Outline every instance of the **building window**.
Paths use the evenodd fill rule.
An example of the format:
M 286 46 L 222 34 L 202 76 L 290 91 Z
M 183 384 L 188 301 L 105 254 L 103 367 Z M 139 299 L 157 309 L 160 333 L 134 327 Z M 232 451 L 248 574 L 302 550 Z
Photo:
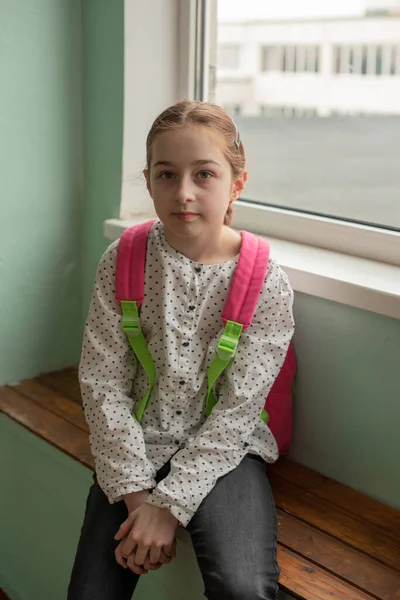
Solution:
M 223 44 L 218 47 L 218 68 L 225 69 L 235 70 L 239 69 L 240 63 L 240 46 L 236 44 Z
M 320 46 L 306 46 L 306 72 L 318 73 L 320 69 Z
M 315 73 L 319 72 L 320 50 L 319 46 L 290 45 L 282 46 L 279 45 L 275 46 L 263 46 L 261 57 L 261 70 L 265 72 L 268 71 L 298 73 L 310 72 Z
M 382 58 L 383 50 L 382 46 L 378 46 L 376 49 L 376 74 L 378 75 L 382 75 Z
M 350 74 L 375 76 L 400 74 L 400 46 L 378 45 L 362 46 L 335 46 L 333 50 L 333 72 L 336 74 Z
M 390 75 L 400 75 L 400 45 L 396 46 L 391 47 L 390 71 Z
M 261 63 L 261 70 L 265 72 L 266 71 L 276 71 L 281 72 L 283 69 L 283 46 L 262 46 Z

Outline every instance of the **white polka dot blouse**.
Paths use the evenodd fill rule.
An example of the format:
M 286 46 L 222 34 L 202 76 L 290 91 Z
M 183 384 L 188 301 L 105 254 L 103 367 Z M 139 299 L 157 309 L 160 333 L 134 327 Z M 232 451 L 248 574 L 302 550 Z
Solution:
M 235 468 L 247 453 L 259 454 L 266 462 L 274 462 L 278 456 L 277 444 L 270 430 L 260 417 L 268 393 L 283 363 L 294 329 L 292 311 L 293 293 L 286 275 L 274 261 L 270 260 L 263 290 L 251 326 L 242 333 L 234 361 L 223 373 L 216 384 L 217 404 L 208 418 L 205 413 L 207 382 L 206 369 L 212 361 L 223 326 L 221 315 L 238 258 L 220 264 L 208 265 L 193 262 L 172 248 L 165 240 L 162 223 L 157 221 L 150 231 L 147 248 L 145 276 L 145 295 L 140 314 L 141 327 L 157 370 L 157 380 L 141 423 L 134 416 L 135 407 L 148 389 L 147 377 L 134 355 L 122 327 L 120 306 L 115 300 L 115 270 L 118 240 L 107 249 L 99 264 L 84 335 L 79 374 L 83 402 L 98 481 L 111 503 L 118 501 L 126 494 L 144 489 L 153 490 L 146 502 L 161 507 L 167 507 L 183 526 L 187 525 L 202 501 L 212 489 L 219 478 Z M 156 472 L 171 458 L 170 474 L 157 485 L 155 479 Z

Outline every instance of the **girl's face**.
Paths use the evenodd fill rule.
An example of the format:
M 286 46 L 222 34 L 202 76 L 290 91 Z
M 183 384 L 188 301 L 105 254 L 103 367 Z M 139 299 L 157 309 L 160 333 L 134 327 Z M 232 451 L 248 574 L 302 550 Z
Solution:
M 230 165 L 223 153 L 225 142 L 224 137 L 205 126 L 189 126 L 184 128 L 166 131 L 157 135 L 153 143 L 151 163 L 145 174 L 148 190 L 153 200 L 157 215 L 170 233 L 179 237 L 190 237 L 221 232 L 227 207 L 240 196 L 247 176 L 245 171 L 237 180 L 233 179 Z

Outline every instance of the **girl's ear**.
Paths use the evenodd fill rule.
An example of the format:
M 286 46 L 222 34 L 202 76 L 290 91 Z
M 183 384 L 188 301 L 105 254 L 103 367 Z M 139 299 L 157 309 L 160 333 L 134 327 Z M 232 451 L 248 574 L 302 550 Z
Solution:
M 143 174 L 146 180 L 146 186 L 149 193 L 152 198 L 151 184 L 150 181 L 150 175 L 148 169 L 143 170 Z
M 248 173 L 247 171 L 243 171 L 243 172 L 236 180 L 233 184 L 231 198 L 231 202 L 229 203 L 232 203 L 239 198 L 244 188 L 246 181 L 247 181 Z

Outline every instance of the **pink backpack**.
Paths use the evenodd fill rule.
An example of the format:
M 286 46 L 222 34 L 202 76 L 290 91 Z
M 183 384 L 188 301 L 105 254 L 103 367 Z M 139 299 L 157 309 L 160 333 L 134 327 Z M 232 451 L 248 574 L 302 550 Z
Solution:
M 206 402 L 206 414 L 209 415 L 217 402 L 214 392 L 214 385 L 218 377 L 234 358 L 241 331 L 251 324 L 264 283 L 269 259 L 269 244 L 262 239 L 248 232 L 241 231 L 242 243 L 239 259 L 221 317 L 225 327 L 216 350 L 216 357 L 208 369 L 208 388 Z M 134 352 L 145 371 L 149 381 L 148 391 L 138 404 L 135 415 L 140 423 L 146 409 L 156 378 L 156 369 L 140 327 L 139 310 L 144 298 L 144 282 L 146 253 L 148 234 L 154 221 L 150 221 L 127 229 L 121 237 L 118 248 L 116 271 L 116 300 L 121 303 L 123 329 L 127 336 Z M 296 363 L 293 345 L 290 344 L 284 363 L 268 395 L 260 418 L 268 424 L 277 442 L 280 454 L 287 454 L 290 448 L 292 433 L 292 397 Z

